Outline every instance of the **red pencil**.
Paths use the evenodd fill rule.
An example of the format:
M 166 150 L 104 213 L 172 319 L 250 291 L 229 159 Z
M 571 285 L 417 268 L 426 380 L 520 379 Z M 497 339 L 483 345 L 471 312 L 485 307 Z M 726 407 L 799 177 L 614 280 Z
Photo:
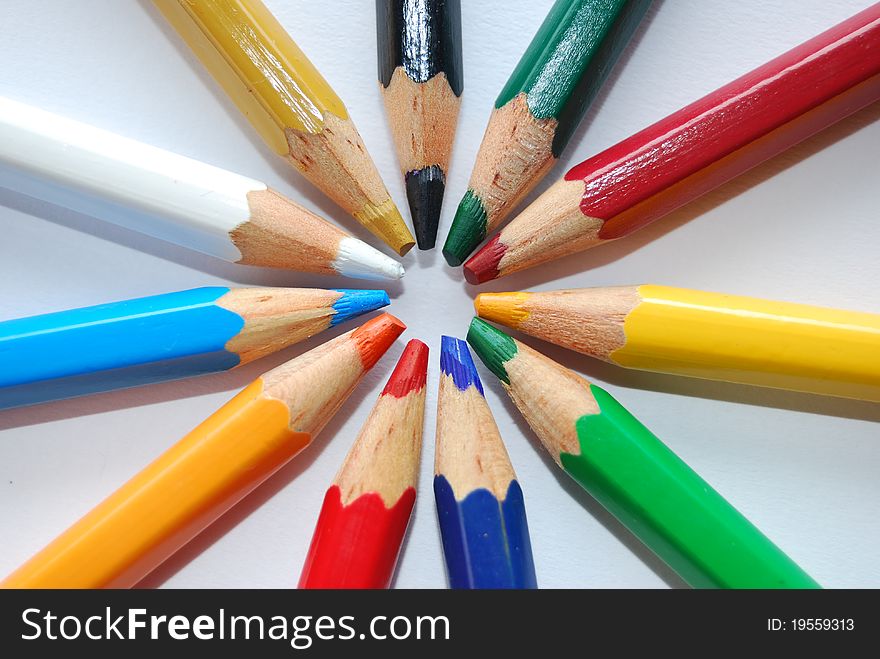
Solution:
M 601 153 L 577 165 L 504 228 L 464 265 L 465 277 L 472 283 L 480 283 L 628 235 L 880 98 L 880 2 Z
M 428 347 L 418 340 L 410 340 L 396 367 L 331 486 L 327 491 L 299 583 L 299 588 L 388 588 L 415 500 L 415 487 L 419 463 L 423 423 Z

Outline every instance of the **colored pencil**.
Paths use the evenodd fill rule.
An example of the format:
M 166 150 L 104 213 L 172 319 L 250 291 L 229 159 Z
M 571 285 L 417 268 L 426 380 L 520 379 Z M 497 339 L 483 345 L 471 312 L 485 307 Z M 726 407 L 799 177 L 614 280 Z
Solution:
M 265 183 L 4 98 L 0 98 L 0 185 L 82 212 L 119 226 L 236 263 L 369 279 L 397 279 L 403 275 L 403 266 L 268 187 Z
M 382 314 L 355 330 L 334 339 L 264 374 L 0 583 L 4 588 L 131 588 L 304 449 L 343 404 L 359 382 L 406 327 L 390 314 Z
M 418 340 L 410 340 L 325 497 L 299 583 L 299 588 L 380 589 L 389 587 L 415 501 L 424 417 L 426 376 L 428 347 Z
M 488 368 L 501 380 L 502 385 L 557 464 L 693 587 L 754 588 L 815 588 L 819 585 L 604 390 L 475 317 L 468 332 L 468 341 Z
M 480 294 L 474 302 L 478 315 L 531 335 L 623 367 L 859 399 L 880 401 L 880 315 L 661 286 L 644 285 L 636 287 L 595 288 L 533 293 L 528 292 Z
M 487 235 L 499 226 L 555 164 L 650 5 L 650 0 L 557 0 L 497 99 L 479 149 L 467 191 L 459 205 L 443 251 L 448 264 L 459 266 Z
M 401 255 L 409 251 L 415 241 L 385 187 L 343 102 L 260 0 L 153 0 L 157 7 L 271 148 L 365 227 Z
M 0 322 L 0 409 L 37 403 L 228 370 L 304 340 L 335 325 L 390 304 L 386 292 L 379 290 L 345 290 L 207 287 Z
M 577 165 L 507 225 L 464 265 L 465 277 L 472 283 L 481 283 L 630 234 L 880 98 L 880 2 L 601 153 Z
M 403 173 L 412 220 L 419 249 L 425 250 L 434 248 L 463 87 L 461 40 L 461 10 L 459 0 L 376 0 L 379 81 L 400 165 Z
M 434 492 L 450 588 L 463 589 L 520 589 L 537 587 L 523 495 L 496 424 L 484 397 L 482 385 L 466 342 L 444 335 L 441 340 L 441 372 L 438 399 L 435 463 Z

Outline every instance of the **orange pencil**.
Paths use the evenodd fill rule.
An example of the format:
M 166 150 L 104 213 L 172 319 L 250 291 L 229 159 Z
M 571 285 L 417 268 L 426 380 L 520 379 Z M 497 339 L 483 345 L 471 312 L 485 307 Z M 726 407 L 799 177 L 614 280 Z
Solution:
M 264 374 L 0 583 L 3 588 L 121 588 L 132 587 L 310 444 L 362 379 L 406 327 L 390 314 L 382 314 L 355 330 L 330 341 Z

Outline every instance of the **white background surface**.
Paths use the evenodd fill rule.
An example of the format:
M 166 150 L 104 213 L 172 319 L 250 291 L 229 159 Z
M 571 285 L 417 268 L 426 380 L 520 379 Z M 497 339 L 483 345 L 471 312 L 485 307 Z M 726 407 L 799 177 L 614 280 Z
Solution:
M 875 105 L 627 240 L 495 282 L 487 291 L 657 283 L 879 312 L 880 106 Z M 620 370 L 528 338 L 529 342 L 605 387 L 811 574 L 826 587 L 880 587 L 877 553 L 880 545 L 880 407 L 871 404 Z M 267 149 L 149 2 L 130 0 L 4 0 L 0 5 L 0 94 L 258 178 L 365 237 L 363 231 Z M 0 413 L 0 574 L 8 573 L 261 373 L 333 336 L 327 333 L 285 352 L 225 374 Z M 656 3 L 560 162 L 540 190 L 571 166 L 867 6 L 867 0 L 708 1 L 667 0 Z M 0 188 L 0 319 L 10 318 L 205 285 L 361 286 L 355 281 L 249 269 L 215 261 Z M 146 580 L 144 586 L 205 587 L 288 587 L 295 586 L 325 491 L 402 349 L 401 340 L 369 375 L 314 445 Z M 487 394 L 525 493 L 539 584 L 546 587 L 681 587 L 681 582 L 571 481 L 551 465 L 491 374 L 481 369 Z M 431 346 L 422 472 L 415 515 L 395 578 L 397 587 L 443 587 L 445 580 L 431 487 L 439 337 L 443 333 L 463 336 L 472 313 L 473 290 L 437 251 L 408 254 L 406 279 L 389 287 L 393 312 L 410 326 L 403 338 L 420 338 Z M 399 207 L 406 209 L 405 195 L 377 87 L 373 3 L 367 0 L 268 0 L 268 5 L 344 100 Z M 438 244 L 442 243 L 467 180 L 493 102 L 552 1 L 464 2 L 465 91 Z

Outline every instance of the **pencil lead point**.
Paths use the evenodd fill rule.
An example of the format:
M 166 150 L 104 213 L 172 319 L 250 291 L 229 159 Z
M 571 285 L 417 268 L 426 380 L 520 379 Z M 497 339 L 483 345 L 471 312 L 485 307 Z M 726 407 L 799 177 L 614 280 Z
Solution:
M 445 188 L 445 176 L 443 170 L 436 165 L 405 173 L 406 190 L 414 229 L 419 250 L 432 250 L 435 246 Z
M 513 339 L 508 335 L 478 318 L 474 318 L 471 322 L 467 336 L 467 341 L 487 367 L 500 379 L 506 384 L 510 383 L 509 377 L 505 368 L 504 364 L 516 355 L 518 349 Z
M 506 245 L 499 242 L 500 234 L 496 234 L 485 246 L 465 263 L 463 267 L 464 277 L 470 284 L 477 285 L 495 279 L 500 275 L 498 266 L 507 249 Z
M 333 262 L 333 267 L 344 276 L 368 280 L 399 279 L 405 274 L 404 267 L 398 262 L 362 241 L 349 235 L 340 240 L 337 259 Z
M 367 203 L 354 216 L 369 230 L 397 252 L 401 256 L 405 255 L 415 244 L 415 240 L 406 225 L 398 209 L 390 198 L 380 204 Z
M 381 395 L 390 395 L 396 398 L 401 398 L 413 391 L 419 391 L 425 387 L 429 350 L 427 345 L 417 339 L 413 339 L 408 342 Z
M 452 225 L 446 239 L 443 251 L 444 256 L 450 266 L 456 267 L 462 264 L 468 256 L 479 244 L 485 238 L 487 231 L 487 212 L 481 200 L 472 190 L 468 189 L 458 206 Z
M 473 386 L 483 395 L 483 387 L 467 344 L 464 340 L 444 335 L 441 339 L 441 348 L 440 365 L 442 373 L 451 376 L 457 388 L 463 391 Z
M 384 313 L 365 323 L 354 331 L 351 336 L 355 341 L 365 370 L 370 370 L 381 357 L 406 328 L 405 324 L 393 315 Z
M 333 326 L 361 315 L 381 308 L 390 304 L 390 300 L 385 290 L 353 289 L 334 289 L 342 295 L 332 306 L 336 312 L 329 323 Z

